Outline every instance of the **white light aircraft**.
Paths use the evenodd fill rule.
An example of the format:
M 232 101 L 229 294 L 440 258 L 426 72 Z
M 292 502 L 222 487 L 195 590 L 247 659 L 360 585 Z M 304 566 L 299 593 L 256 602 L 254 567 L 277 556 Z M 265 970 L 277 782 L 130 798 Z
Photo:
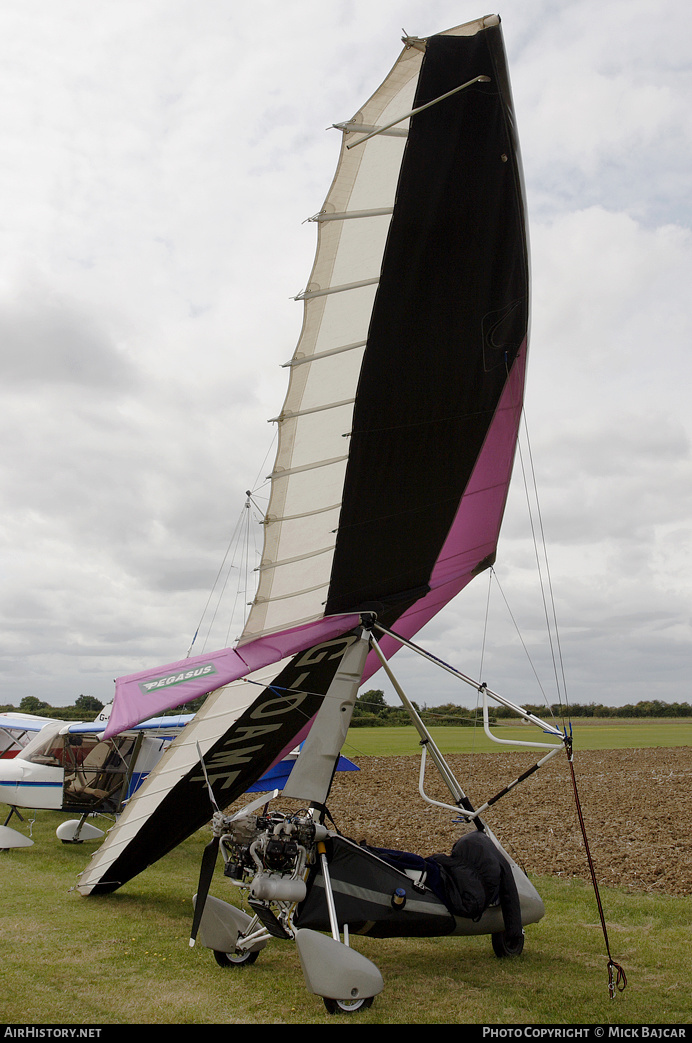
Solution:
M 0 713 L 0 799 L 12 809 L 0 829 L 0 849 L 31 846 L 33 840 L 7 825 L 14 814 L 21 819 L 18 808 L 79 813 L 80 818 L 64 821 L 56 830 L 57 837 L 67 844 L 100 839 L 105 832 L 86 820 L 96 814 L 118 814 L 155 766 L 174 738 L 195 715 L 169 715 L 150 719 L 108 739 L 102 737 L 111 711 L 109 706 L 98 713 L 94 723 L 72 722 L 23 713 Z M 249 788 L 247 792 L 265 792 L 284 784 L 299 753 L 298 746 Z M 341 756 L 337 771 L 358 771 L 352 762 Z
M 95 813 L 118 815 L 124 803 L 139 787 L 175 737 L 195 715 L 175 715 L 153 718 L 107 739 L 103 737 L 110 711 L 109 706 L 101 711 L 93 722 L 73 722 L 28 714 L 0 713 L 0 800 L 10 806 L 10 812 L 0 830 L 0 848 L 31 846 L 33 840 L 7 825 L 13 815 L 23 819 L 17 808 L 69 812 L 80 816 L 61 823 L 56 831 L 58 838 L 69 844 L 102 837 L 105 833 L 86 820 Z

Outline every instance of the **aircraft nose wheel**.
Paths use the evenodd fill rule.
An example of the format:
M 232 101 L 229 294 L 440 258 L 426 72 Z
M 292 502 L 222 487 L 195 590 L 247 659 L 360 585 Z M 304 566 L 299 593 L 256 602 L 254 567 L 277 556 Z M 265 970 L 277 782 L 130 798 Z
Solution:
M 236 950 L 235 952 L 229 953 L 213 950 L 215 960 L 220 967 L 233 967 L 248 966 L 254 963 L 257 959 L 259 955 L 259 951 L 242 951 Z
M 324 997 L 323 1000 L 327 1012 L 331 1014 L 338 1013 L 353 1014 L 367 1009 L 372 1005 L 374 997 L 366 997 L 350 1001 L 346 1000 L 337 1000 Z

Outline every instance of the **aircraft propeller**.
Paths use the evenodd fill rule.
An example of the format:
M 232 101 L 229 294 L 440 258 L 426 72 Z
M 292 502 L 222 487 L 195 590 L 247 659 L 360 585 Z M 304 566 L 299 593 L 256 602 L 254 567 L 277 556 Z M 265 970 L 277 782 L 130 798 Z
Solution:
M 220 837 L 216 833 L 205 847 L 202 858 L 200 873 L 190 937 L 190 947 L 194 946 L 201 921 L 215 867 L 219 849 Z
M 224 815 L 218 805 L 211 786 L 202 754 L 198 742 L 197 749 L 208 790 L 211 804 L 214 811 L 212 821 L 213 835 L 203 852 L 189 944 L 193 948 L 198 933 L 215 868 L 219 850 L 221 837 L 227 831 L 230 824 L 239 817 L 253 812 L 257 808 L 275 798 L 280 793 L 279 789 L 263 793 L 231 817 Z
M 200 873 L 190 937 L 190 947 L 194 946 L 212 879 L 218 855 L 220 840 L 220 833 L 215 829 L 211 840 L 205 847 L 200 868 Z M 206 767 L 199 743 L 197 743 L 197 749 L 214 813 L 214 817 L 221 814 L 207 774 Z

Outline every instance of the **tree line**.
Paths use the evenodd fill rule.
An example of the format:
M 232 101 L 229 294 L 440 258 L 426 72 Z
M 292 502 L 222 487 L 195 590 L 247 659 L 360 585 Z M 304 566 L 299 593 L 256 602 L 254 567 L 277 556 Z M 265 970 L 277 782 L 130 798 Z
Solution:
M 659 700 L 644 700 L 636 703 L 613 707 L 599 703 L 559 705 L 554 703 L 548 708 L 557 716 L 565 715 L 571 717 L 650 718 L 667 717 L 692 717 L 692 704 L 680 702 L 667 703 Z M 527 706 L 523 707 L 535 715 L 546 714 L 548 706 Z M 496 717 L 513 717 L 512 711 L 500 706 L 496 711 Z
M 410 718 L 403 706 L 391 706 L 387 704 L 382 690 L 370 690 L 358 696 L 355 703 L 351 723 L 351 727 L 388 726 L 410 725 Z M 429 708 L 412 701 L 412 704 L 423 721 L 428 725 L 473 726 L 478 720 L 482 721 L 482 710 L 476 711 L 449 703 Z
M 616 707 L 599 703 L 560 705 L 538 705 L 524 704 L 524 709 L 541 718 L 550 713 L 557 717 L 581 718 L 588 717 L 618 718 L 692 717 L 692 704 L 679 702 L 668 703 L 658 700 L 648 700 Z M 410 719 L 403 707 L 389 707 L 381 690 L 370 690 L 359 696 L 356 702 L 351 723 L 353 727 L 374 726 L 390 726 L 408 724 Z M 413 704 L 422 719 L 427 725 L 471 726 L 482 719 L 482 708 L 470 708 L 449 703 L 432 707 Z M 507 707 L 496 705 L 489 710 L 489 720 L 516 719 L 516 713 Z
M 540 718 L 550 713 L 557 717 L 582 718 L 586 717 L 621 718 L 676 718 L 692 716 L 692 705 L 685 702 L 668 703 L 658 700 L 647 700 L 615 707 L 599 703 L 563 705 L 554 704 L 550 706 L 525 704 L 524 709 Z M 408 725 L 410 720 L 403 706 L 387 705 L 383 690 L 373 689 L 359 695 L 355 704 L 351 723 L 352 727 Z M 95 697 L 80 695 L 71 706 L 55 707 L 33 696 L 22 698 L 18 711 L 63 720 L 92 721 L 105 705 Z M 482 708 L 475 709 L 448 703 L 433 707 L 421 706 L 414 702 L 413 706 L 427 725 L 471 726 L 482 719 Z M 489 711 L 490 721 L 516 718 L 516 714 L 508 708 L 497 705 Z M 183 708 L 179 707 L 168 712 L 175 714 L 183 712 L 194 713 L 205 699 L 201 697 Z M 0 712 L 17 712 L 17 708 L 11 704 L 0 705 Z
M 94 696 L 80 695 L 71 706 L 55 707 L 33 696 L 24 697 L 21 701 L 18 708 L 11 704 L 0 705 L 0 712 L 9 713 L 20 712 L 62 720 L 75 721 L 89 721 L 94 720 L 97 714 L 104 708 L 104 704 Z

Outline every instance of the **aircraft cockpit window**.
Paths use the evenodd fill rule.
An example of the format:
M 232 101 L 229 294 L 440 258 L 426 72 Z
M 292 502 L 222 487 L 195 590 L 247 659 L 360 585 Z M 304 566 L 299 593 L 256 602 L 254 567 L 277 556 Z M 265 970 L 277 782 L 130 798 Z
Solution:
M 121 735 L 108 740 L 103 740 L 92 734 L 69 734 L 62 737 L 66 740 L 64 751 L 65 778 L 64 785 L 64 802 L 75 807 L 88 807 L 106 801 L 116 810 L 123 796 L 136 739 L 130 736 Z
M 26 753 L 26 759 L 33 763 L 49 766 L 59 767 L 63 767 L 64 745 L 64 736 L 52 734 L 44 742 L 38 743 L 32 751 Z

